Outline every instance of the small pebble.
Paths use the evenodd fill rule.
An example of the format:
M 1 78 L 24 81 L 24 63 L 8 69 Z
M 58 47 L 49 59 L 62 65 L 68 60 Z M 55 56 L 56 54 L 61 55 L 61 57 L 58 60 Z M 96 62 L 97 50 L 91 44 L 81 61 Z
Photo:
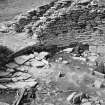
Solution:
M 60 61 L 56 60 L 54 61 L 58 63 Z
M 100 103 L 104 103 L 104 100 L 100 100 Z
M 82 103 L 88 102 L 88 99 L 83 98 L 82 101 Z
M 67 53 L 69 53 L 74 49 L 72 48 L 69 48 L 62 50 Z
M 64 64 L 69 64 L 69 62 L 65 60 L 61 62 Z
M 62 61 L 64 59 L 61 57 L 57 59 L 60 61 Z

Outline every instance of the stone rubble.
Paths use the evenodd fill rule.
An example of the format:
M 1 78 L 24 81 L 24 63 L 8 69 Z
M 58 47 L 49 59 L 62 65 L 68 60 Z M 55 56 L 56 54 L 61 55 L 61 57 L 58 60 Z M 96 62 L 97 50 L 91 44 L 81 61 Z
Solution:
M 2 84 L 0 86 L 1 89 L 7 89 L 7 88 L 17 89 L 18 88 L 32 87 L 35 86 L 37 84 L 37 81 L 36 80 L 37 77 L 42 77 L 44 78 L 49 75 L 49 73 L 51 73 L 53 71 L 50 69 L 50 72 L 49 71 L 50 66 L 48 66 L 48 68 L 46 68 L 46 65 L 49 65 L 49 61 L 48 61 L 44 59 L 44 56 L 46 56 L 46 54 L 48 54 L 48 53 L 43 53 L 43 52 L 38 54 L 37 57 L 36 56 L 34 56 L 34 54 L 30 54 L 30 55 L 19 56 L 19 57 L 17 57 L 17 59 L 15 61 L 16 63 L 10 63 L 10 64 L 7 64 L 7 67 L 10 67 L 8 68 L 8 72 L 5 72 L 3 71 L 3 72 L 1 72 L 1 75 L 4 78 L 0 79 L 0 81 L 1 83 L 5 83 L 6 82 L 6 84 Z M 95 103 L 95 105 L 101 104 L 100 103 L 104 103 L 104 101 L 102 99 L 100 99 L 101 101 L 99 101 L 99 99 L 97 100 L 97 99 L 93 99 L 90 97 L 89 99 L 88 97 L 84 97 L 84 95 L 82 93 L 79 93 L 74 91 L 72 94 L 69 95 L 66 100 L 68 101 L 69 103 L 73 103 L 74 105 L 76 105 L 76 104 L 80 103 L 81 105 L 92 105 L 92 103 Z M 89 61 L 86 61 L 86 59 L 87 57 L 90 57 L 90 60 L 91 60 L 91 55 L 93 55 L 92 53 L 90 54 L 90 53 L 89 54 L 87 53 L 87 56 L 83 56 L 83 57 L 73 57 L 73 55 L 71 55 L 71 58 L 76 61 L 79 61 L 80 62 L 80 61 L 84 61 L 85 63 L 88 63 Z M 90 85 L 93 85 L 93 87 L 99 89 L 103 88 L 104 85 L 104 82 L 102 81 L 102 79 L 99 80 L 97 79 L 94 81 L 94 83 Z M 68 60 L 66 60 L 63 57 L 58 57 L 58 63 L 62 63 L 63 65 L 67 65 L 68 64 L 69 65 L 69 63 Z M 80 70 L 82 68 L 78 66 L 79 67 L 75 66 L 76 71 L 77 69 Z M 66 74 L 64 73 L 64 75 L 63 78 L 65 78 Z M 6 76 L 10 78 L 5 78 Z M 61 53 L 64 53 L 65 51 L 62 52 Z M 16 71 L 14 70 L 15 67 Z M 97 56 L 97 55 L 94 55 L 94 56 Z M 23 62 L 20 62 L 20 60 Z M 45 72 L 45 73 L 42 73 L 42 72 Z M 97 74 L 94 75 L 97 76 Z M 66 54 L 68 54 L 67 52 Z M 93 62 L 95 62 L 95 60 Z M 11 74 L 10 76 L 9 74 Z M 38 57 L 39 57 L 39 60 Z M 18 64 L 15 64 L 18 63 Z M 47 69 L 48 69 L 48 72 Z M 43 74 L 44 74 L 44 77 Z M 79 76 L 78 79 L 79 79 Z M 17 62 L 16 61 L 17 60 Z M 11 70 L 9 71 L 9 70 Z M 102 76 L 101 77 L 102 78 Z M 80 82 L 80 83 L 82 83 Z M 85 60 L 84 59 L 85 59 Z M 20 63 L 20 64 L 19 64 Z M 52 65 L 51 65 L 52 66 Z M 15 71 L 15 72 L 14 72 Z M 12 74 L 13 73 L 13 74 Z M 99 75 L 98 75 L 99 76 Z M 59 76 L 60 77 L 60 76 Z M 70 76 L 69 76 L 70 77 Z M 80 77 L 81 78 L 81 77 Z M 91 101 L 90 101 L 91 100 Z
M 62 50 L 65 51 L 67 53 L 68 53 L 72 52 L 73 48 L 69 48 Z
M 72 44 L 70 47 L 57 52 L 53 57 L 55 57 L 52 63 L 51 61 L 53 58 L 46 60 L 45 58 L 50 52 L 42 52 L 38 53 L 33 51 L 33 53 L 26 55 L 19 56 L 15 58 L 14 62 L 8 63 L 6 66 L 7 71 L 0 71 L 0 89 L 19 89 L 29 87 L 34 87 L 37 83 L 39 87 L 35 90 L 35 91 L 31 93 L 26 92 L 29 96 L 27 99 L 30 97 L 34 97 L 34 101 L 30 101 L 32 105 L 46 105 L 55 105 L 54 101 L 56 100 L 60 105 L 72 104 L 77 105 L 105 105 L 105 100 L 103 100 L 102 96 L 105 96 L 104 92 L 105 84 L 105 69 L 104 64 L 105 58 L 99 53 L 103 53 L 102 46 L 104 42 L 104 38 L 102 36 L 104 32 L 98 30 L 101 23 L 104 28 L 105 9 L 104 11 L 105 6 L 98 6 L 98 2 L 94 3 L 93 0 L 80 0 L 78 3 L 78 0 L 56 0 L 49 4 L 42 6 L 36 9 L 33 9 L 24 14 L 19 15 L 15 18 L 13 23 L 10 23 L 6 26 L 1 25 L 0 29 L 1 33 L 11 31 L 18 33 L 23 33 L 29 34 L 30 38 L 34 39 L 34 38 L 38 40 L 38 42 L 48 45 L 50 44 L 52 45 L 65 46 L 69 45 L 73 41 L 78 41 L 90 44 L 86 46 L 79 44 L 76 46 Z M 57 87 L 52 86 L 54 89 L 51 88 L 49 84 L 45 85 L 41 87 L 40 85 L 42 81 L 46 81 L 47 83 L 56 81 L 55 83 Z M 67 91 L 68 94 L 63 99 L 58 95 L 66 92 L 62 89 L 68 90 L 74 88 L 73 92 L 70 93 Z M 32 45 L 31 41 L 28 45 Z M 99 48 L 96 46 L 100 44 Z M 0 103 L 2 105 L 5 103 Z M 58 93 L 57 88 L 59 91 Z
M 7 82 L 8 80 L 8 83 L 5 85 L 1 85 L 0 88 L 6 88 L 4 89 L 9 88 L 14 88 L 12 89 L 18 88 L 16 89 L 20 88 L 23 88 L 27 86 L 27 85 L 31 87 L 35 85 L 37 82 L 35 82 L 35 78 L 34 80 L 32 76 L 28 71 L 30 70 L 30 68 L 36 69 L 35 68 L 39 67 L 43 67 L 47 64 L 49 63 L 45 60 L 40 61 L 36 59 L 35 58 L 34 54 L 30 54 L 30 55 L 27 56 L 27 55 L 17 57 L 15 60 L 16 63 L 10 63 L 6 65 L 8 68 L 8 73 L 7 71 L 3 72 L 5 71 L 0 71 L 0 76 L 2 79 L 2 80 L 0 79 L 0 82 L 5 81 L 3 82 Z M 42 60 L 45 55 L 47 55 L 43 53 L 38 55 L 43 58 L 41 58 Z M 9 79 L 5 79 L 5 77 L 9 77 Z M 27 65 L 27 63 L 30 63 L 30 65 Z M 10 82 L 9 82 L 9 80 L 12 81 Z M 13 83 L 11 83 L 11 82 L 15 82 Z
M 83 105 L 101 105 L 102 104 L 103 105 L 104 101 L 103 99 L 99 99 L 98 97 L 91 97 L 87 96 L 86 98 L 86 96 L 82 96 L 82 94 L 74 92 L 72 93 L 70 93 L 72 94 L 67 97 L 67 101 L 71 103 L 71 104 L 78 105 L 78 104 Z M 77 103 L 76 104 L 76 102 L 77 102 Z

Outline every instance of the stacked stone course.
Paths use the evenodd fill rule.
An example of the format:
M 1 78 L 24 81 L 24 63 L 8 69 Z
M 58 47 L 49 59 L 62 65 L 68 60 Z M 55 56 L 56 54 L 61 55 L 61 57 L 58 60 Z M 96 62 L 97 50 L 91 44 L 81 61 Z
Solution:
M 94 1 L 96 0 L 91 0 L 86 6 L 85 0 L 84 1 L 83 3 L 80 3 L 76 0 L 55 0 L 49 4 L 45 5 L 27 12 L 26 14 L 23 14 L 17 17 L 15 21 L 14 29 L 16 32 L 20 32 L 24 31 L 31 35 L 32 37 L 33 38 L 37 36 L 37 39 L 42 42 L 50 43 L 50 42 L 47 41 L 51 41 L 51 45 L 52 44 L 61 44 L 65 43 L 60 40 L 63 38 L 65 38 L 62 40 L 67 41 L 69 40 L 69 44 L 70 42 L 70 40 L 75 40 L 79 39 L 84 40 L 91 38 L 89 36 L 85 35 L 84 31 L 85 32 L 90 31 L 95 32 L 94 27 L 98 27 L 100 24 L 103 25 L 104 25 L 105 21 L 105 6 L 97 2 L 94 5 Z M 83 36 L 79 34 L 78 33 L 84 33 L 84 35 Z M 72 39 L 66 39 L 70 37 L 70 38 L 73 36 L 73 39 Z M 72 32 L 76 33 L 76 35 L 72 33 Z M 80 0 L 81 2 L 83 1 L 81 0 Z M 25 30 L 29 29 L 28 30 L 28 31 Z M 91 33 L 90 36 L 92 36 Z M 54 43 L 57 42 L 59 43 Z M 84 4 L 85 2 L 85 6 Z

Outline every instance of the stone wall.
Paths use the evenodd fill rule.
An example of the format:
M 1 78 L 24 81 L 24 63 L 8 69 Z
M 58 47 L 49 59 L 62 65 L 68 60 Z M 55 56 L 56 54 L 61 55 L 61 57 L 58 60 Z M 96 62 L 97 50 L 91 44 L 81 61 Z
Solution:
M 21 32 L 24 30 L 25 32 L 28 27 L 28 34 L 32 33 L 31 34 L 32 38 L 36 38 L 36 36 L 38 40 L 43 43 L 53 44 L 62 45 L 66 45 L 63 43 L 70 43 L 70 41 L 87 41 L 92 40 L 93 37 L 96 32 L 97 28 L 96 27 L 100 26 L 104 27 L 105 19 L 105 5 L 95 0 L 79 0 L 81 1 L 75 0 L 55 0 L 49 4 L 45 5 L 33 10 L 29 11 L 25 14 L 20 16 L 20 18 L 16 18 L 15 24 L 15 28 L 14 28 L 16 32 Z M 99 29 L 98 31 L 100 31 Z
M 84 32 L 91 31 L 93 32 L 94 31 L 94 27 L 99 26 L 100 24 L 102 25 L 103 20 L 104 22 L 105 14 L 105 6 L 98 6 L 98 2 L 97 4 L 91 4 L 91 2 L 84 6 L 84 4 L 76 4 L 76 6 L 74 1 L 69 2 L 71 1 L 69 0 L 58 0 L 58 2 L 52 7 L 47 11 L 46 12 L 43 16 L 43 21 L 40 20 L 38 24 L 33 25 L 33 31 L 35 35 L 38 35 L 38 38 L 42 41 L 46 41 L 44 42 L 50 41 L 49 43 L 55 44 L 53 43 L 59 44 L 63 44 L 63 43 L 68 41 L 69 43 L 72 40 L 77 40 L 79 39 L 86 40 L 86 37 L 88 40 L 90 36 L 92 36 L 91 34 L 87 36 L 85 34 Z M 84 33 L 83 35 L 80 34 Z M 78 36 L 79 34 L 80 36 L 80 37 Z M 47 17 L 46 15 L 47 13 Z M 64 4 L 66 5 L 63 5 Z M 72 6 L 73 5 L 75 6 Z M 74 34 L 75 33 L 77 34 Z

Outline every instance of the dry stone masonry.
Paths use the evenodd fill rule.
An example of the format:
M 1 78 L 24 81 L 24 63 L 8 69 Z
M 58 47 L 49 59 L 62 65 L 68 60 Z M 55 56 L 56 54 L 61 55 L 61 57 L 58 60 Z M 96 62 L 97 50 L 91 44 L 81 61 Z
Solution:
M 103 35 L 104 31 L 103 29 L 99 28 L 100 26 L 104 27 L 105 13 L 105 7 L 103 2 L 103 4 L 99 2 L 97 1 L 99 0 L 55 0 L 55 1 L 35 9 L 33 9 L 29 11 L 26 13 L 20 15 L 15 18 L 14 17 L 14 21 L 11 26 L 16 32 L 23 32 L 25 31 L 28 35 L 34 39 L 35 37 L 39 42 L 48 44 L 65 45 L 69 44 L 70 41 L 75 41 L 75 40 L 87 42 L 88 41 L 93 42 L 94 40 L 94 36 L 92 33 L 97 33 L 98 31 L 98 34 Z M 96 34 L 95 35 L 95 37 L 98 37 Z
M 0 90 L 1 94 L 0 96 L 4 94 L 5 89 L 13 90 L 18 89 L 18 92 L 15 91 L 17 96 L 15 100 L 12 105 L 72 105 L 70 104 L 77 105 L 104 105 L 105 101 L 104 97 L 105 95 L 104 90 L 105 92 L 105 56 L 104 52 L 105 42 L 105 4 L 104 0 L 55 0 L 50 3 L 43 6 L 38 7 L 17 16 L 10 22 L 5 22 L 1 24 L 0 32 L 4 35 L 3 37 L 5 41 L 6 46 L 2 46 L 2 42 L 0 48 Z M 9 49 L 10 45 L 9 39 L 12 39 L 13 43 L 12 44 L 12 48 L 16 47 L 17 50 L 13 51 Z M 9 102 L 3 103 L 0 104 L 5 104 Z M 23 43 L 24 39 L 26 42 Z M 24 48 L 19 48 L 22 46 Z

